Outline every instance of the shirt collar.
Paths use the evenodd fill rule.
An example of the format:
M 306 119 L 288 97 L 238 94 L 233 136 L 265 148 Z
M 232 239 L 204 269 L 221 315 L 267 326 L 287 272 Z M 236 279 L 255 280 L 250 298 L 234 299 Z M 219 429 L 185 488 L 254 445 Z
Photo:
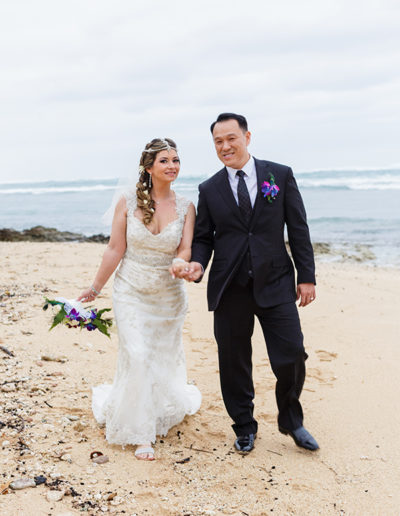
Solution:
M 253 176 L 256 172 L 254 157 L 250 156 L 249 160 L 246 163 L 241 169 L 235 169 L 226 166 L 228 173 L 231 177 L 235 178 L 238 170 L 243 170 L 244 173 L 249 177 Z

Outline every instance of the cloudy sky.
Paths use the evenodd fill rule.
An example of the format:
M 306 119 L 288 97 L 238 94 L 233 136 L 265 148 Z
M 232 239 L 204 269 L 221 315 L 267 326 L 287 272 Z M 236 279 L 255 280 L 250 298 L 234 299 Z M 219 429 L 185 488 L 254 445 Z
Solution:
M 136 169 L 141 149 L 153 137 L 171 136 L 178 144 L 182 160 L 182 174 L 207 175 L 219 168 L 208 127 L 221 111 L 234 111 L 246 115 L 253 135 L 250 150 L 255 156 L 289 164 L 297 171 L 357 167 L 387 167 L 400 165 L 400 1 L 338 0 L 301 1 L 237 0 L 69 0 L 1 1 L 0 13 L 0 181 L 124 176 Z

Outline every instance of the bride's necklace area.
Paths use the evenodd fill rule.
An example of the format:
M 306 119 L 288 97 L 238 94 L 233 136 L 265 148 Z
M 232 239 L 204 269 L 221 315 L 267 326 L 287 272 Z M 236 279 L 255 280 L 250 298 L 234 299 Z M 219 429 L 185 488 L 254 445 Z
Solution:
M 163 198 L 165 199 L 156 200 L 153 196 L 152 199 L 156 205 L 159 205 L 164 202 L 169 201 L 173 201 L 174 199 L 175 198 L 170 196 L 167 198 Z

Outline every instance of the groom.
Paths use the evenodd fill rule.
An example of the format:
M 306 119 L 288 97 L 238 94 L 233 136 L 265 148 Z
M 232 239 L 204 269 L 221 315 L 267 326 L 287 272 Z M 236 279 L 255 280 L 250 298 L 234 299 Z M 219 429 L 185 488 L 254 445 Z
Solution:
M 281 433 L 290 435 L 298 446 L 315 451 L 319 446 L 312 436 L 303 426 L 303 411 L 299 400 L 305 377 L 305 352 L 296 301 L 300 299 L 299 306 L 306 306 L 315 299 L 315 271 L 313 254 L 304 206 L 291 169 L 287 166 L 253 158 L 247 150 L 251 137 L 245 117 L 234 113 L 222 113 L 210 127 L 218 158 L 225 164 L 222 169 L 199 186 L 198 210 L 192 249 L 192 260 L 188 271 L 181 276 L 190 281 L 200 281 L 213 252 L 214 254 L 208 281 L 208 309 L 214 312 L 214 332 L 218 347 L 221 389 L 227 411 L 234 422 L 232 426 L 236 434 L 235 447 L 241 454 L 249 453 L 253 448 L 258 426 L 253 414 L 252 348 L 251 343 L 255 315 L 260 320 L 272 369 L 276 377 L 276 397 L 278 409 L 278 428 Z M 297 289 L 293 264 L 287 252 L 284 239 L 285 224 L 287 229 L 291 253 L 297 273 Z

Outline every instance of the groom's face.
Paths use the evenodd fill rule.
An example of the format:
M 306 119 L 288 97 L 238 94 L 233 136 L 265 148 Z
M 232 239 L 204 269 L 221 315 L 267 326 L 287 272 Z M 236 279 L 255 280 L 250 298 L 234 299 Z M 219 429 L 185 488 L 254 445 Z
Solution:
M 216 123 L 213 130 L 213 138 L 217 154 L 219 158 L 224 164 L 226 166 L 239 170 L 246 164 L 250 157 L 247 148 L 250 142 L 251 135 L 249 131 L 245 132 L 241 129 L 238 123 L 234 118 Z

